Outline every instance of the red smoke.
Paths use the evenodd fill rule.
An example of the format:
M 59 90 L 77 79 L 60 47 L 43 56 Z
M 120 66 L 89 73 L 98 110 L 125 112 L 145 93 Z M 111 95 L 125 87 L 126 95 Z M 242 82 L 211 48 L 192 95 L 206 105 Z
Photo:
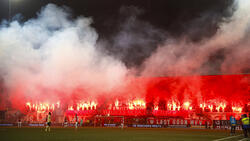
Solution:
M 191 103 L 191 105 L 195 106 L 199 106 L 201 104 L 205 103 L 217 106 L 221 103 L 225 104 L 228 106 L 243 106 L 250 102 L 250 75 L 213 75 L 209 76 L 195 76 L 173 77 L 165 77 L 152 79 L 148 86 L 146 98 L 148 103 L 156 103 L 164 109 L 166 107 L 163 103 L 175 102 L 181 105 L 187 101 Z
M 250 103 L 250 75 L 222 75 L 200 76 L 165 77 L 147 78 L 139 78 L 132 80 L 124 86 L 126 87 L 104 94 L 100 94 L 95 97 L 88 97 L 87 91 L 80 89 L 71 94 L 58 94 L 58 99 L 50 99 L 50 97 L 38 97 L 35 99 L 29 99 L 18 94 L 12 95 L 17 97 L 9 97 L 14 108 L 23 109 L 24 106 L 26 110 L 42 110 L 53 111 L 55 107 L 60 107 L 69 114 L 73 114 L 77 112 L 82 115 L 93 115 L 97 114 L 108 115 L 106 114 L 115 115 L 139 115 L 174 116 L 186 116 L 189 111 L 193 111 L 200 112 L 200 110 L 208 112 L 242 112 L 246 111 Z M 72 95 L 69 97 L 65 98 L 64 95 Z

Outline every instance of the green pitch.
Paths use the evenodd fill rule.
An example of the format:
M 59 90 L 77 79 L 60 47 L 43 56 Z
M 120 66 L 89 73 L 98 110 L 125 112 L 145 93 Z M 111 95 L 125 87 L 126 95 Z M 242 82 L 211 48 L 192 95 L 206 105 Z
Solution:
M 52 128 L 50 133 L 45 132 L 43 128 L 20 128 L 22 129 L 14 128 L 0 128 L 0 140 L 3 141 L 209 141 L 222 138 L 229 136 L 229 131 L 217 130 L 192 129 L 163 129 L 141 128 L 127 128 L 122 130 L 118 128 L 79 128 L 76 132 L 74 128 Z M 242 139 L 242 135 L 237 137 L 224 140 L 226 141 L 230 140 L 231 141 L 237 141 Z

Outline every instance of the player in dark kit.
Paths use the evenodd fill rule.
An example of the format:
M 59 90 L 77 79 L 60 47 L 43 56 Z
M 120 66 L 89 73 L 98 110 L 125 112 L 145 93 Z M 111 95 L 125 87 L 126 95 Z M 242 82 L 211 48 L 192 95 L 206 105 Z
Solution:
M 234 116 L 231 116 L 230 119 L 231 131 L 230 135 L 235 135 L 236 124 L 236 120 Z
M 47 124 L 45 129 L 46 133 L 47 131 L 50 132 L 51 120 L 51 112 L 49 112 L 49 114 L 47 116 L 47 121 L 46 125 Z

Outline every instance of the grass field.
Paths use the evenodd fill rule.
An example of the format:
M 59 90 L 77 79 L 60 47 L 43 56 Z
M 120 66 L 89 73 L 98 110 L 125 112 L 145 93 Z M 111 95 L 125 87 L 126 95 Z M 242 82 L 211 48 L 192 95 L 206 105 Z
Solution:
M 0 141 L 211 141 L 217 139 L 223 138 L 229 136 L 229 131 L 215 130 L 193 129 L 172 129 L 168 128 L 164 129 L 140 128 L 127 128 L 122 130 L 118 128 L 80 128 L 76 132 L 74 128 L 52 128 L 50 133 L 46 133 L 43 128 L 20 128 L 22 129 L 14 128 L 0 128 Z M 237 141 L 243 139 L 242 135 L 234 138 L 227 139 L 224 141 Z M 239 134 L 242 132 L 238 133 Z

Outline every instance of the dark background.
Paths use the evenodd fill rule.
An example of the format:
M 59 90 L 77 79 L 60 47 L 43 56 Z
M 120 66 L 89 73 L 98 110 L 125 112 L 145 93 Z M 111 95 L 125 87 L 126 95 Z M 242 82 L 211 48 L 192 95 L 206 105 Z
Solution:
M 119 11 L 121 7 L 128 6 L 134 6 L 144 11 L 140 16 L 142 20 L 150 22 L 154 26 L 164 29 L 171 33 L 175 35 L 180 35 L 184 29 L 183 26 L 193 20 L 200 17 L 207 12 L 208 12 L 217 16 L 219 22 L 221 17 L 229 17 L 232 13 L 228 12 L 228 7 L 232 6 L 234 0 L 10 0 L 12 4 L 12 16 L 20 12 L 23 16 L 24 20 L 34 17 L 39 10 L 44 6 L 49 3 L 54 3 L 61 6 L 62 5 L 70 7 L 74 16 L 84 15 L 85 16 L 94 18 L 94 27 L 98 30 L 100 34 L 106 34 L 110 33 L 108 27 L 112 27 L 118 23 L 113 19 L 121 19 L 121 14 Z M 0 19 L 8 19 L 8 4 L 9 0 L 0 0 Z M 211 23 L 211 29 L 216 27 L 215 23 Z
M 198 42 L 204 38 L 208 38 L 215 34 L 218 28 L 218 24 L 228 19 L 233 13 L 232 7 L 234 7 L 233 0 L 10 0 L 12 4 L 12 17 L 18 13 L 22 15 L 22 21 L 35 17 L 42 7 L 49 3 L 53 3 L 62 6 L 66 6 L 70 8 L 72 13 L 72 19 L 80 15 L 93 18 L 93 22 L 92 26 L 96 29 L 99 36 L 99 40 L 103 40 L 107 41 L 105 49 L 111 54 L 119 58 L 129 67 L 134 66 L 138 66 L 156 49 L 158 45 L 169 37 L 174 38 L 179 38 L 183 36 L 187 36 L 191 42 Z M 131 41 L 127 45 L 116 43 L 118 37 L 123 38 L 122 33 L 123 30 L 127 33 L 131 33 L 131 37 L 136 33 L 137 40 Z M 8 7 L 9 0 L 0 0 L 0 20 L 8 19 L 9 5 Z M 132 19 L 136 16 L 136 20 Z M 153 29 L 153 31 L 149 31 L 149 29 Z M 141 40 L 144 42 L 137 42 Z

